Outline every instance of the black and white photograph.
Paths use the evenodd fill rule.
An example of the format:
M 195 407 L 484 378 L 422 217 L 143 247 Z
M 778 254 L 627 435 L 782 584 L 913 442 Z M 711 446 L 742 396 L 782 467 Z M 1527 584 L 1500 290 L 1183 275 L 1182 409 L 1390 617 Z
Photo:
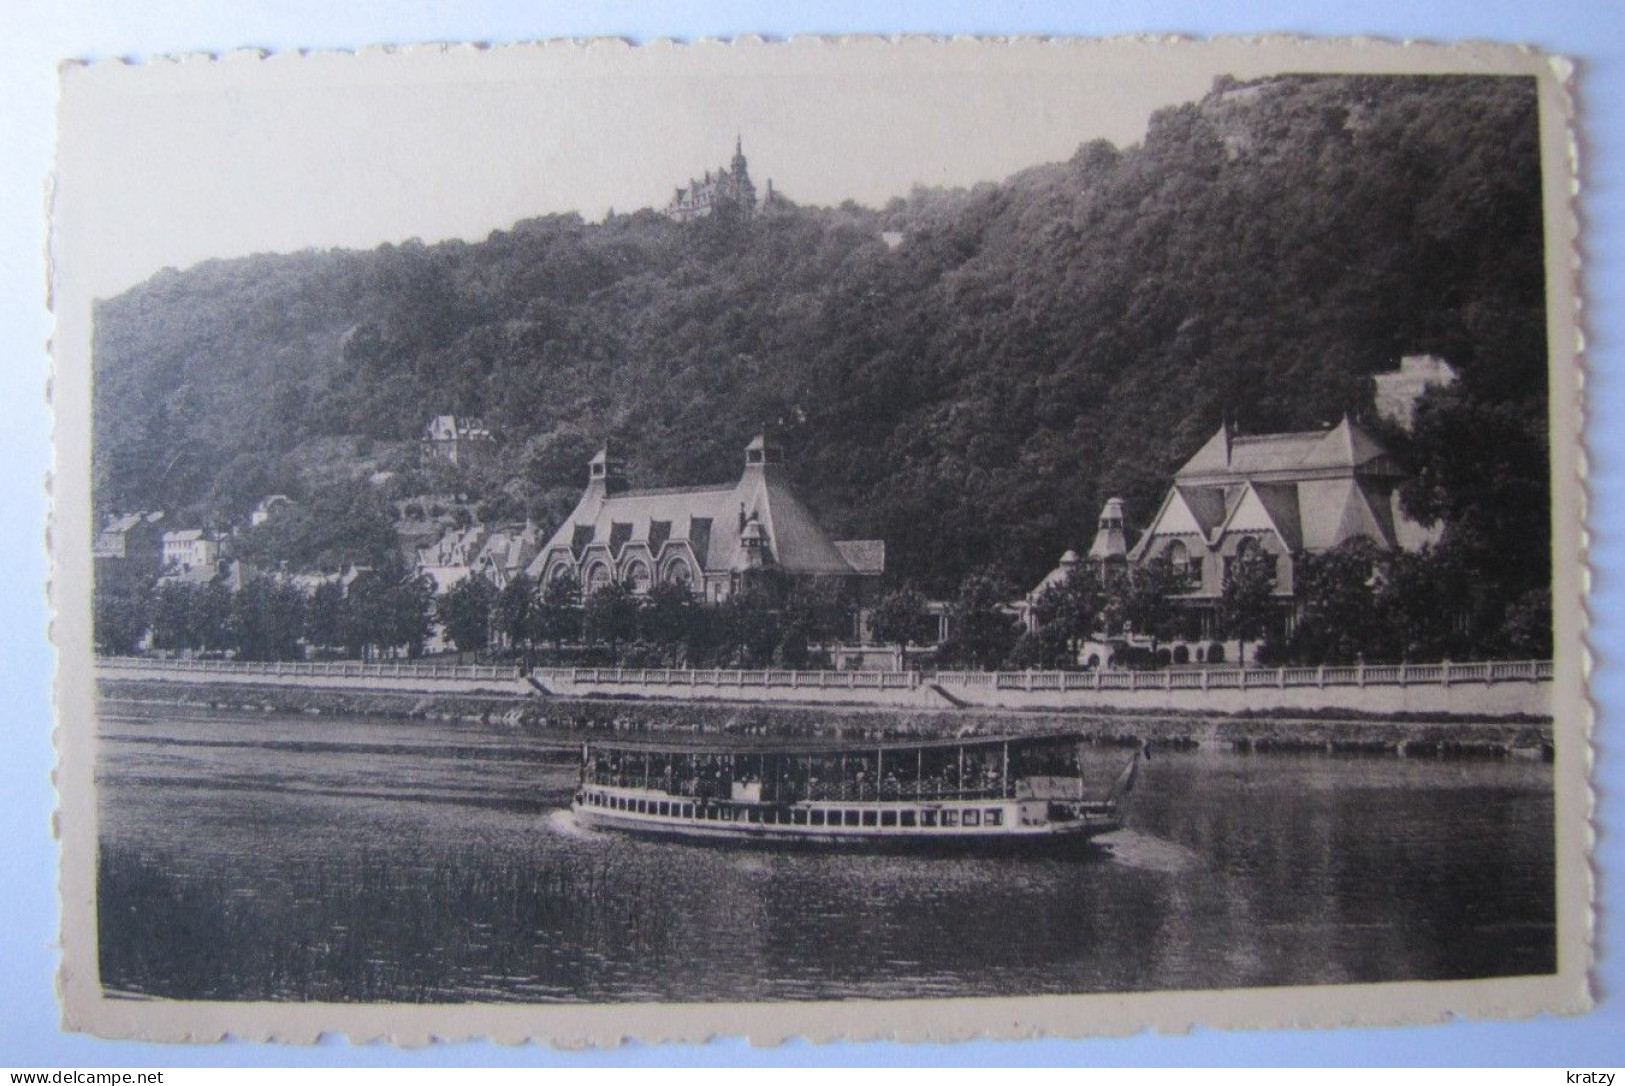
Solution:
M 1310 42 L 990 42 L 869 39 L 195 57 L 65 68 L 53 245 L 58 310 L 55 552 L 68 1024 L 107 1036 L 374 1036 L 613 1037 L 979 1035 L 1189 1026 L 1378 1023 L 1584 1009 L 1590 943 L 1575 257 L 1564 63 L 1528 51 Z

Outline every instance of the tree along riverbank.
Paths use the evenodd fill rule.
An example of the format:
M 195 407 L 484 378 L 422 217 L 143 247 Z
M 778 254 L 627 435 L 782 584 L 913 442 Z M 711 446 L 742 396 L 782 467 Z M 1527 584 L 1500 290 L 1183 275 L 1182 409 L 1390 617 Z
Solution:
M 440 694 L 103 679 L 97 683 L 102 700 L 321 715 L 368 716 L 496 723 L 519 730 L 664 736 L 685 735 L 814 737 L 858 740 L 1069 731 L 1094 744 L 1132 746 L 1146 740 L 1165 751 L 1217 745 L 1247 751 L 1315 751 L 1419 757 L 1553 757 L 1550 719 L 1390 718 L 1343 716 L 1250 716 L 1127 710 L 1075 712 L 635 701 L 604 698 L 540 699 L 515 696 Z

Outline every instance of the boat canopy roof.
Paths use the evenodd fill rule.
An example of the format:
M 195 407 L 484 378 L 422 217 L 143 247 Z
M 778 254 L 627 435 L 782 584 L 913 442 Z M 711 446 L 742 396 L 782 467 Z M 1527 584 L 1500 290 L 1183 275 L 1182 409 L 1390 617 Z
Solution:
M 722 755 L 735 754 L 792 756 L 874 752 L 878 749 L 890 752 L 926 749 L 981 749 L 1009 747 L 1015 749 L 1072 744 L 1081 741 L 1083 737 L 1074 732 L 1052 731 L 1040 733 L 974 735 L 913 739 L 800 739 L 789 737 L 694 736 L 690 737 L 583 739 L 581 745 L 590 751 Z

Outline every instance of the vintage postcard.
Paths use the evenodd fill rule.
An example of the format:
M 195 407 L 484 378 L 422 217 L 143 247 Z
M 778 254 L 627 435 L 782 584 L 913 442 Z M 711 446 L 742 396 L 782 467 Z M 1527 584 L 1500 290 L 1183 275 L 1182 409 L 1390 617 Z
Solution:
M 549 1041 L 1077 1036 L 1159 1028 L 1377 1024 L 1586 1010 L 1591 924 L 1575 138 L 1570 64 L 1523 48 L 1323 40 L 801 40 L 380 49 L 351 54 L 201 56 L 63 67 L 52 233 L 57 458 L 53 544 L 66 1025 L 108 1037 Z

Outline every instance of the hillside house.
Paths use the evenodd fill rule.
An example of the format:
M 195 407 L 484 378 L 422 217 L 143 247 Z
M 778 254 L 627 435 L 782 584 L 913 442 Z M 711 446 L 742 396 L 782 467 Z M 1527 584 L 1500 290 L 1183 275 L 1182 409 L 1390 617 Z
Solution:
M 421 461 L 425 466 L 439 462 L 461 467 L 476 467 L 488 462 L 495 451 L 496 443 L 493 435 L 481 419 L 447 414 L 434 416 L 426 425 L 420 443 Z

